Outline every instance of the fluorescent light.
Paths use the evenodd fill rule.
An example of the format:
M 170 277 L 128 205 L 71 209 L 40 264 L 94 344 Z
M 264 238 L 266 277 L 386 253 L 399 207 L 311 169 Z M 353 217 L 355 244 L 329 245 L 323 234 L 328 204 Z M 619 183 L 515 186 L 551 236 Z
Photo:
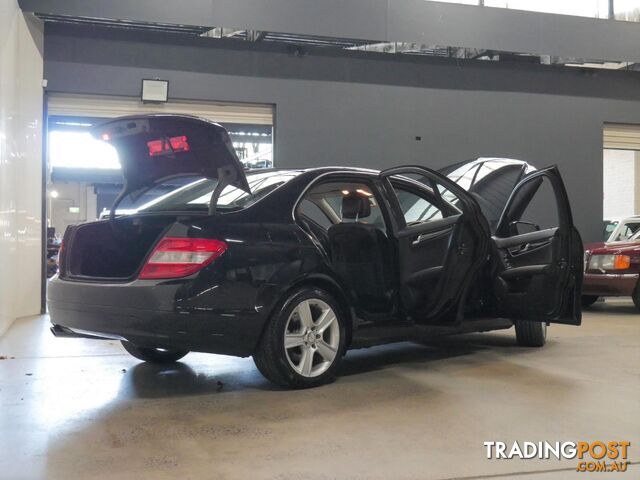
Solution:
M 142 102 L 168 102 L 168 88 L 169 82 L 165 80 L 153 79 L 142 79 L 141 98 Z

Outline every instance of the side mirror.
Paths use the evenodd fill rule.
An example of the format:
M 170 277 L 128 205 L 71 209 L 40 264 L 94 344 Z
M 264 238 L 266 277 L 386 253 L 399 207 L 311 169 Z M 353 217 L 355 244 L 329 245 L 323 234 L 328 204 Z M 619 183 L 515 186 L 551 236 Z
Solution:
M 540 226 L 532 222 L 524 221 L 514 221 L 509 223 L 509 226 L 512 233 L 516 235 L 535 232 L 536 231 L 540 231 Z

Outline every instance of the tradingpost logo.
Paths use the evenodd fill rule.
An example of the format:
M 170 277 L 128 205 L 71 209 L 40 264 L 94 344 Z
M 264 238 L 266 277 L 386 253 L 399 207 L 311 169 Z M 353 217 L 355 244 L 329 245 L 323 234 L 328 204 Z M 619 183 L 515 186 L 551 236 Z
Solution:
M 522 459 L 569 460 L 573 459 L 577 460 L 576 472 L 625 472 L 630 462 L 628 460 L 629 441 L 611 441 L 607 442 L 601 441 L 588 442 L 584 441 L 548 442 L 544 441 L 538 442 L 514 442 L 510 444 L 498 441 L 486 441 L 484 445 L 488 459 L 503 460 Z

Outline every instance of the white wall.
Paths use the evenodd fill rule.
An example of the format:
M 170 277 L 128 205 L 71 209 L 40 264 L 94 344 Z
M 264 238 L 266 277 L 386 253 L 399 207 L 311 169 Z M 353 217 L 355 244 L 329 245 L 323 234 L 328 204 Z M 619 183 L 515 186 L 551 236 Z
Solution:
M 621 150 L 605 149 L 603 160 L 603 216 L 605 220 L 617 219 L 640 213 L 637 209 L 640 198 L 640 185 L 636 184 L 636 179 L 640 174 L 640 156 L 637 152 L 630 150 Z
M 40 306 L 41 252 L 41 205 L 42 87 L 43 59 L 42 55 L 43 35 L 42 23 L 30 16 L 24 16 L 18 7 L 16 0 L 0 0 L 0 335 L 6 330 L 15 318 L 39 313 Z

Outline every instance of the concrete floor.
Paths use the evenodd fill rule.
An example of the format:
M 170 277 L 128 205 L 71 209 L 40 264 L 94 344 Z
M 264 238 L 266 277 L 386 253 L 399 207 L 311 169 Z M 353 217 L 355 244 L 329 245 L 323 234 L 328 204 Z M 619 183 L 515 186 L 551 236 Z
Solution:
M 257 372 L 251 360 L 192 353 L 175 366 L 159 367 L 138 362 L 114 342 L 54 338 L 48 333 L 46 316 L 19 320 L 0 341 L 0 354 L 10 358 L 0 361 L 0 479 L 151 478 L 214 479 L 391 479 L 514 478 L 541 479 L 592 478 L 575 470 L 578 461 L 534 460 L 487 460 L 483 441 L 527 441 L 630 440 L 630 470 L 626 473 L 592 475 L 598 478 L 640 478 L 640 318 L 629 301 L 617 301 L 598 305 L 585 314 L 583 327 L 551 326 L 549 342 L 542 350 L 516 347 L 513 330 L 451 338 L 426 346 L 404 343 L 348 353 L 337 381 L 331 385 L 307 391 L 284 391 L 272 387 Z

